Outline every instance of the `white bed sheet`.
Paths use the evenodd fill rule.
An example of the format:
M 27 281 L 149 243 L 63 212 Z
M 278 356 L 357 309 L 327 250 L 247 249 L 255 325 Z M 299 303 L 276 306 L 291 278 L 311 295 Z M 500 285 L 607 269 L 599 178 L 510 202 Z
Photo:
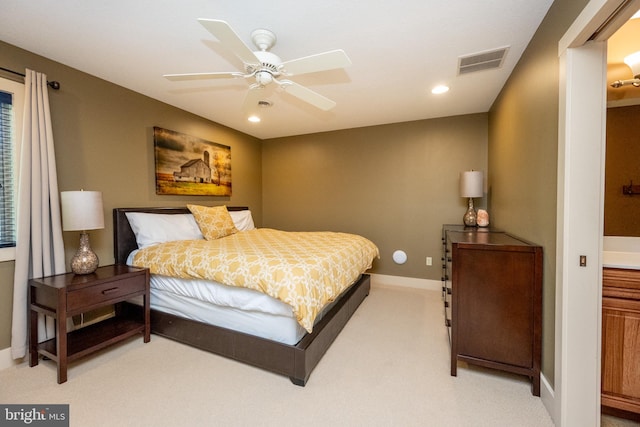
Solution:
M 228 286 L 217 282 L 200 279 L 184 279 L 158 275 L 151 275 L 151 288 L 173 294 L 198 300 L 219 306 L 282 316 L 293 317 L 293 312 L 291 306 L 256 290 L 239 287 Z
M 293 315 L 292 308 L 288 305 L 263 293 L 251 289 L 229 286 L 211 281 L 196 279 L 184 279 L 155 275 L 151 275 L 150 281 L 151 293 L 150 305 L 152 309 L 194 320 L 257 336 L 286 344 L 294 345 L 307 333 L 299 324 Z M 128 265 L 132 257 L 133 253 L 129 256 Z M 323 316 L 318 316 L 318 320 Z
M 304 336 L 306 332 L 293 317 L 269 314 L 256 311 L 244 311 L 236 308 L 220 306 L 195 299 L 169 293 L 154 288 L 151 292 L 151 307 L 155 310 L 244 333 L 290 345 L 294 345 Z
M 306 334 L 306 330 L 302 328 L 292 315 L 280 315 L 252 310 L 245 310 L 228 306 L 220 306 L 216 304 L 177 294 L 161 289 L 157 289 L 152 286 L 150 293 L 150 305 L 152 309 L 196 321 L 218 326 L 286 344 L 294 345 Z M 138 297 L 131 301 L 142 306 L 142 297 Z M 152 275 L 151 282 L 155 281 Z

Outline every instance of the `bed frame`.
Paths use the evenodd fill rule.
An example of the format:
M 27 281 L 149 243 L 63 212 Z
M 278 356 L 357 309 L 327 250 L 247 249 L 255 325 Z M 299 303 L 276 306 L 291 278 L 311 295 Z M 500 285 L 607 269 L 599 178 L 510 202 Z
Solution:
M 333 306 L 315 326 L 312 333 L 307 333 L 296 345 L 289 345 L 220 327 L 199 322 L 151 309 L 151 332 L 170 339 L 289 377 L 294 384 L 301 386 L 305 385 L 312 371 L 363 300 L 368 296 L 370 288 L 370 275 L 363 274 L 334 304 Z M 188 208 L 117 208 L 113 210 L 114 230 L 114 254 L 116 263 L 125 264 L 129 253 L 138 247 L 135 238 L 126 216 L 126 212 L 140 212 L 162 214 L 174 214 L 189 213 Z M 246 207 L 228 207 L 229 210 L 246 210 Z

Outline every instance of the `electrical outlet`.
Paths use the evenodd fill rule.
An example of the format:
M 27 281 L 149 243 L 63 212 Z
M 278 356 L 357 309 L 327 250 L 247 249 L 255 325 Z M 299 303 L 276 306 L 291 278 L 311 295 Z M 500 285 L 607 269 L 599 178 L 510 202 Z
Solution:
M 432 257 L 426 257 L 426 265 L 428 266 L 432 266 Z

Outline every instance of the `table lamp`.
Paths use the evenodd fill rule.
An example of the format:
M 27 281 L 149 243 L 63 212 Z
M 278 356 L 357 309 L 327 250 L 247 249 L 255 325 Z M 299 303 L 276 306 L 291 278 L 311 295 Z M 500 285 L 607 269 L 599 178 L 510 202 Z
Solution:
M 80 231 L 80 244 L 76 253 L 71 260 L 71 269 L 73 273 L 82 275 L 92 273 L 97 269 L 99 262 L 97 255 L 92 250 L 90 246 L 87 230 L 104 229 L 104 218 L 102 198 L 102 193 L 97 191 L 63 191 L 61 195 L 62 219 L 64 231 Z
M 483 171 L 471 171 L 465 171 L 460 174 L 460 196 L 468 198 L 468 208 L 463 217 L 464 226 L 477 226 L 477 214 L 474 207 L 473 200 L 474 197 L 483 197 Z

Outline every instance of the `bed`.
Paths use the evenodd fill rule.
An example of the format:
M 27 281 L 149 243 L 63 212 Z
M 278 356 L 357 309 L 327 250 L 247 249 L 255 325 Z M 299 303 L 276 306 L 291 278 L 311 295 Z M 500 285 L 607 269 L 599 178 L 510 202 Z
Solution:
M 292 343 L 293 338 L 275 339 L 208 323 L 202 320 L 154 305 L 154 298 L 152 289 L 151 308 L 151 329 L 152 333 L 288 377 L 295 385 L 304 386 L 308 380 L 312 371 L 361 303 L 370 292 L 370 276 L 363 273 L 318 316 L 310 332 L 304 331 Z M 138 243 L 127 215 L 134 213 L 173 215 L 190 213 L 189 209 L 185 208 L 117 208 L 113 210 L 114 230 L 114 255 L 116 263 L 122 264 L 131 263 L 131 254 L 138 249 Z M 230 212 L 245 211 L 247 207 L 227 207 Z M 128 307 L 134 310 L 139 309 L 133 304 Z

